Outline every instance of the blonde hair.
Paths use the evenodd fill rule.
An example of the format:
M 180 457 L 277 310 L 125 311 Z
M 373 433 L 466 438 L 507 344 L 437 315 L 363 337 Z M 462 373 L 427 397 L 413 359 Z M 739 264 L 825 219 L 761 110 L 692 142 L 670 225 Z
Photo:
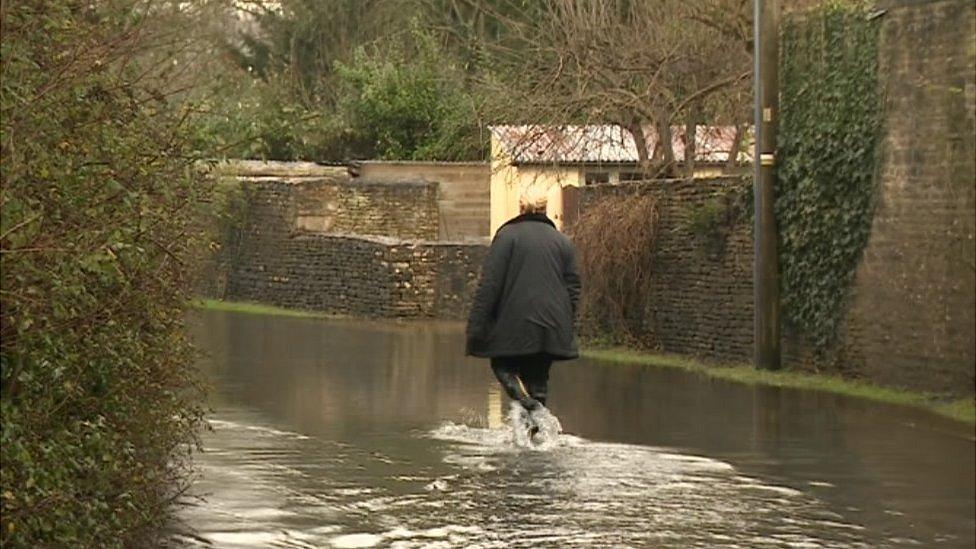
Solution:
M 524 214 L 529 213 L 545 213 L 548 201 L 547 190 L 540 185 L 529 185 L 521 191 L 519 198 L 519 205 L 520 213 Z

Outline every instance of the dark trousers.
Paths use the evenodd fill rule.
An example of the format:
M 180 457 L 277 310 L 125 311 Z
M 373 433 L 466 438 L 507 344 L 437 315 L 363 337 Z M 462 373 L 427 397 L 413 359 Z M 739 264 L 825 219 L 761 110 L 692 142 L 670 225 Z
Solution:
M 553 360 L 551 356 L 544 354 L 533 355 L 491 358 L 490 363 L 494 374 L 509 397 L 519 402 L 528 409 L 534 408 L 532 399 L 545 406 L 547 397 L 549 372 Z

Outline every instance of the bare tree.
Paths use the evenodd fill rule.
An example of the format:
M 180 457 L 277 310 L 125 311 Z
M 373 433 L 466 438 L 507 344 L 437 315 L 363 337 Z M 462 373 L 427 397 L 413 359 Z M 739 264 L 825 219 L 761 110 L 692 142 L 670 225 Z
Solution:
M 495 98 L 489 117 L 500 122 L 538 125 L 615 124 L 629 131 L 636 146 L 639 161 L 646 174 L 672 174 L 676 161 L 672 143 L 674 128 L 682 134 L 687 152 L 695 150 L 696 127 L 700 124 L 739 124 L 747 102 L 750 67 L 748 44 L 748 3 L 743 0 L 542 0 L 530 17 L 513 16 L 506 0 L 469 0 L 479 8 L 473 11 L 479 18 L 502 22 L 506 33 L 504 41 L 482 36 L 481 50 L 489 54 L 491 66 L 482 83 L 488 97 Z

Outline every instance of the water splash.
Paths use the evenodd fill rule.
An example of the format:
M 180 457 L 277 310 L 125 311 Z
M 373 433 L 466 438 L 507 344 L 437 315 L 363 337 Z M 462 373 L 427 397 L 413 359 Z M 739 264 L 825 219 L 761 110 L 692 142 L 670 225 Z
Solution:
M 210 495 L 209 504 L 186 515 L 195 534 L 178 536 L 183 545 L 202 547 L 402 547 L 623 546 L 752 546 L 848 548 L 891 545 L 866 543 L 870 531 L 836 513 L 807 491 L 738 472 L 731 464 L 706 456 L 683 454 L 674 449 L 591 441 L 561 432 L 559 421 L 548 409 L 527 413 L 517 403 L 494 429 L 449 423 L 424 434 L 447 444 L 422 444 L 440 454 L 442 464 L 425 462 L 415 466 L 391 449 L 357 448 L 335 442 L 295 437 L 294 433 L 261 427 L 248 417 L 223 415 L 221 426 L 208 435 L 202 473 L 209 480 L 199 488 Z M 534 424 L 540 432 L 530 439 L 527 431 Z
M 509 414 L 509 424 L 512 430 L 512 439 L 514 444 L 519 447 L 546 450 L 558 445 L 562 428 L 558 418 L 549 411 L 546 407 L 542 406 L 532 411 L 525 410 L 519 403 L 513 402 Z

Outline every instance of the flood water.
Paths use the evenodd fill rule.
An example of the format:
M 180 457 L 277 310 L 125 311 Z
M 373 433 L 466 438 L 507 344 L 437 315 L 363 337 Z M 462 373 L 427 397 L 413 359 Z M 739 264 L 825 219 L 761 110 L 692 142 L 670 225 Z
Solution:
M 543 450 L 514 445 L 505 417 L 509 410 L 484 360 L 463 357 L 463 327 L 457 324 L 331 321 L 207 312 L 194 319 L 194 334 L 209 356 L 201 366 L 212 381 L 212 431 L 203 436 L 205 451 L 195 457 L 200 476 L 181 512 L 182 532 L 173 539 L 182 545 L 211 547 L 973 547 L 976 542 L 976 485 L 973 429 L 920 412 L 820 393 L 739 385 L 676 371 L 581 360 L 553 365 L 549 406 L 566 431 Z

